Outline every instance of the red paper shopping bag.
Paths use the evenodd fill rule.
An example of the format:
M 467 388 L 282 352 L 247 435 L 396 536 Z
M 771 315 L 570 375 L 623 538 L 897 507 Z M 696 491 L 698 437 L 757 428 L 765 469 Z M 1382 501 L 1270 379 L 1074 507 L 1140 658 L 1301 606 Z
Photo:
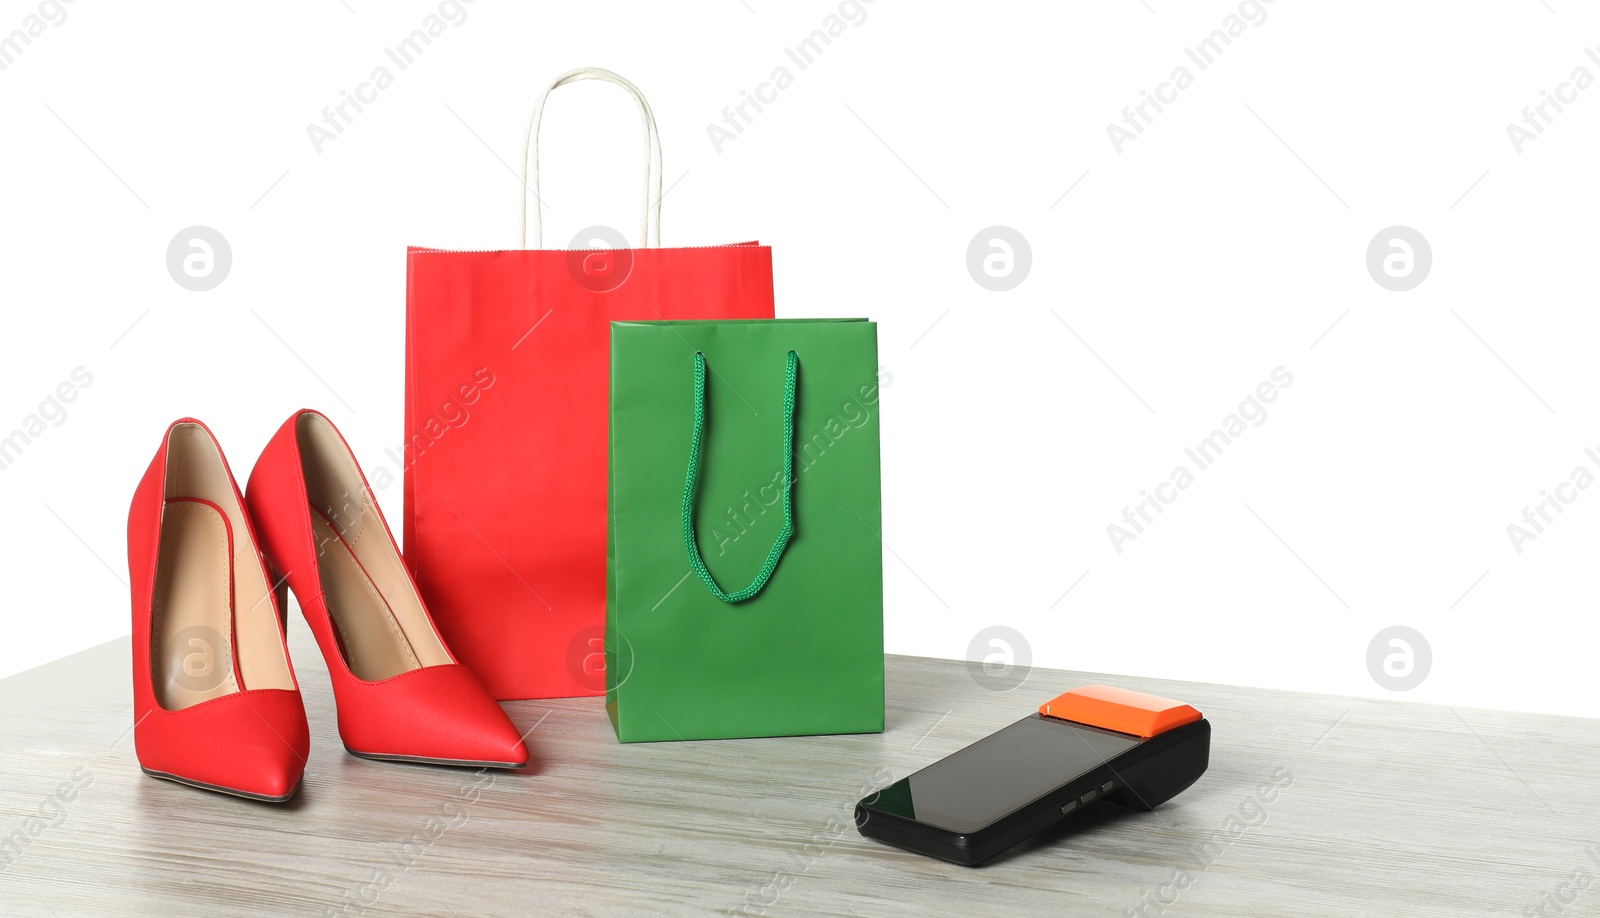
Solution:
M 678 319 L 770 318 L 774 315 L 770 249 L 753 243 L 697 248 L 659 248 L 660 147 L 651 108 L 633 84 L 605 70 L 589 69 L 567 73 L 553 81 L 537 107 L 529 130 L 530 190 L 538 199 L 538 124 L 550 91 L 575 80 L 602 79 L 625 88 L 640 103 L 648 150 L 643 248 L 548 250 L 540 248 L 540 220 L 535 206 L 533 248 L 475 253 L 412 247 L 408 252 L 404 504 L 404 556 L 438 626 L 455 654 L 500 700 L 601 694 L 605 691 L 604 654 L 609 322 Z

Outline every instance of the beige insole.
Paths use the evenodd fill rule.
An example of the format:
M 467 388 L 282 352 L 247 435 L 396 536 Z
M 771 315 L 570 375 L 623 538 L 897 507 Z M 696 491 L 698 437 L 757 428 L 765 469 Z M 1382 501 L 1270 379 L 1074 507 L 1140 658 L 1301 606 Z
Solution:
M 296 688 L 284 647 L 281 624 L 242 506 L 218 447 L 204 429 L 194 424 L 178 424 L 169 435 L 162 524 L 152 616 L 152 675 L 158 702 L 167 710 L 177 710 L 239 690 Z M 232 532 L 232 556 L 227 550 Z
M 228 532 L 223 516 L 211 505 L 190 499 L 174 499 L 165 505 L 152 610 L 154 684 L 158 701 L 167 710 L 179 710 L 238 690 L 232 651 L 231 561 Z
M 454 662 L 437 633 L 389 535 L 371 493 L 365 487 L 353 456 L 331 423 L 322 416 L 307 412 L 297 420 L 297 440 L 301 455 L 324 598 L 348 666 L 358 678 L 376 682 L 423 666 L 444 665 Z
M 320 512 L 312 517 L 313 529 L 319 549 L 318 561 L 325 602 L 338 633 L 347 664 L 358 678 L 377 682 L 426 665 L 438 665 L 452 662 L 433 634 L 414 599 L 408 583 L 404 592 L 394 591 L 397 608 L 391 605 L 350 546 Z M 416 647 L 401 622 L 403 612 L 411 611 L 410 620 L 427 631 Z

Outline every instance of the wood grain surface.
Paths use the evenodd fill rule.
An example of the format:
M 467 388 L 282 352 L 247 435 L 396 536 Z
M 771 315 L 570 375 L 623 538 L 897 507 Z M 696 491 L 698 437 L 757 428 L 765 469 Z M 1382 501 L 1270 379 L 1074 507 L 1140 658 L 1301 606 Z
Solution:
M 883 735 L 618 745 L 597 698 L 508 704 L 535 758 L 523 772 L 477 772 L 359 760 L 341 750 L 324 666 L 301 622 L 290 643 L 308 705 L 314 745 L 305 787 L 290 805 L 259 804 L 155 780 L 139 773 L 132 746 L 126 638 L 0 682 L 0 916 L 515 915 L 978 915 L 1325 916 L 1600 915 L 1600 721 L 1038 670 L 1010 693 L 983 689 L 960 662 L 888 657 L 888 728 Z M 1196 785 L 1154 813 L 1139 814 L 1102 804 L 979 869 L 953 866 L 862 839 L 850 819 L 854 800 L 1027 714 L 1045 698 L 1087 682 L 1107 682 L 1191 701 L 1214 723 L 1211 769 Z

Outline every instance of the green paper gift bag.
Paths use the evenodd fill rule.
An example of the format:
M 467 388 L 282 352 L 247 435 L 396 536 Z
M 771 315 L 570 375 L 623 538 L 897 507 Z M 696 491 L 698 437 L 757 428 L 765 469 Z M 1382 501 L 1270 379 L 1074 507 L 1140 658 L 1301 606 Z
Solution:
M 606 653 L 607 710 L 622 742 L 878 732 L 884 725 L 881 506 L 876 325 L 863 319 L 612 322 Z

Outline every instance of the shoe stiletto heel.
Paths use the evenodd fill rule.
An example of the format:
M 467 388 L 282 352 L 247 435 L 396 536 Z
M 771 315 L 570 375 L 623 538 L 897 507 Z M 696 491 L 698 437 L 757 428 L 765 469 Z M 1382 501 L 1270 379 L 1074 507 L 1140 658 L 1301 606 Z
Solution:
M 250 477 L 246 498 L 273 569 L 283 572 L 327 662 L 335 697 L 340 735 L 348 752 L 364 758 L 466 766 L 520 768 L 527 763 L 527 749 L 514 725 L 469 669 L 457 662 L 436 629 L 350 449 L 333 424 L 322 414 L 307 410 L 291 416 L 265 448 Z
M 215 438 L 201 422 L 186 417 L 171 425 L 137 489 L 129 512 L 128 545 L 133 627 L 134 748 L 142 769 L 151 776 L 253 799 L 280 803 L 293 796 L 301 780 L 310 745 L 303 704 L 278 624 L 279 612 L 242 498 Z

